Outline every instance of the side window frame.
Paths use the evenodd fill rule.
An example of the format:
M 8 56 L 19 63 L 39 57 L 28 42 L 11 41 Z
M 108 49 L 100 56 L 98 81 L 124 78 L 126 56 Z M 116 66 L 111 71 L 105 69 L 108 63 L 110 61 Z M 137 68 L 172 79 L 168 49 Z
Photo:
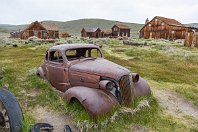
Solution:
M 49 51 L 46 51 L 45 60 L 45 61 L 49 61 Z
M 97 58 L 103 58 L 103 55 L 101 51 L 97 48 L 92 48 L 94 49 L 89 49 L 89 56 L 92 56 L 92 51 L 95 50 L 97 51 Z M 101 56 L 98 56 L 99 55 Z
M 58 65 L 63 64 L 64 64 L 64 58 L 61 51 L 57 50 L 52 50 L 48 52 L 48 62 L 54 64 L 60 64 Z M 54 53 L 58 52 L 58 56 L 57 61 L 58 59 L 57 63 L 56 61 L 52 61 L 51 58 L 51 54 L 49 53 L 54 52 L 53 54 L 56 54 Z M 60 58 L 60 54 L 62 57 L 62 62 L 59 61 Z

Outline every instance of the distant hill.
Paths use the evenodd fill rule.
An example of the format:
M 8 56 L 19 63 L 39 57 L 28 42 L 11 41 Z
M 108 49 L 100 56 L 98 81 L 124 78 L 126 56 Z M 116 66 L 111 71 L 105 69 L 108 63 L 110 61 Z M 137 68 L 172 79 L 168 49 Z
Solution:
M 58 24 L 61 31 L 66 31 L 72 34 L 79 35 L 81 30 L 82 30 L 83 27 L 98 27 L 102 29 L 102 30 L 106 30 L 111 29 L 111 27 L 115 24 L 120 22 L 118 21 L 107 20 L 101 19 L 78 19 L 80 20 L 76 20 L 64 22 L 61 23 L 61 22 L 56 23 Z M 128 23 L 122 22 L 124 24 L 128 25 L 132 30 L 132 32 L 138 32 L 143 25 L 141 24 L 132 23 Z
M 0 24 L 0 32 L 7 33 L 8 33 L 12 31 L 19 31 L 19 29 L 23 29 L 28 25 L 14 25 L 4 24 Z
M 103 30 L 107 30 L 111 28 L 114 24 L 118 23 L 122 23 L 127 25 L 132 29 L 131 32 L 134 33 L 138 33 L 141 28 L 142 28 L 144 24 L 132 23 L 121 22 L 112 20 L 98 19 L 78 19 L 80 20 L 75 20 L 63 22 L 59 21 L 43 21 L 47 23 L 52 23 L 58 25 L 60 30 L 60 31 L 64 31 L 69 33 L 73 35 L 80 35 L 80 32 L 83 27 L 99 27 Z M 27 26 L 27 24 L 23 25 L 16 25 L 0 24 L 0 32 L 8 33 L 12 31 L 19 31 L 19 29 L 22 30 Z M 198 29 L 198 23 L 191 23 L 189 24 L 185 24 L 186 26 L 190 26 L 197 27 Z
M 53 23 L 59 26 L 60 31 L 65 31 L 71 34 L 76 35 L 80 35 L 80 32 L 83 27 L 99 27 L 103 30 L 107 30 L 111 28 L 114 24 L 119 23 L 119 21 L 108 20 L 102 19 L 80 19 L 78 20 L 74 20 L 65 22 L 55 21 L 45 21 L 43 22 L 49 23 Z M 15 31 L 22 30 L 28 25 L 14 25 L 0 24 L 0 32 L 8 32 Z M 130 23 L 120 22 L 127 25 L 133 30 L 131 31 L 137 33 L 143 25 L 144 24 Z
M 198 23 L 191 23 L 187 24 L 184 24 L 187 26 L 194 27 L 198 28 Z

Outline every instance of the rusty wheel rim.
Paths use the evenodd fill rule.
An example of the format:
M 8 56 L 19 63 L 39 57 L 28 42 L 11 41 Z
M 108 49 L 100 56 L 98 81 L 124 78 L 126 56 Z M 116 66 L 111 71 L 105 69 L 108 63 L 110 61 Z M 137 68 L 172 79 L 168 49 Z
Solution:
M 0 117 L 1 119 L 0 130 L 4 130 L 7 131 L 5 132 L 10 131 L 10 127 L 9 118 L 5 107 L 3 103 L 3 102 L 0 101 Z

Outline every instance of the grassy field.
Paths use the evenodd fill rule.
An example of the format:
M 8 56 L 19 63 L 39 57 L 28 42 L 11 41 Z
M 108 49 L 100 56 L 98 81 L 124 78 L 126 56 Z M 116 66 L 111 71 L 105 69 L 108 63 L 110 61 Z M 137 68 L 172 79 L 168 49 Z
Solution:
M 97 120 L 91 119 L 78 103 L 70 105 L 62 100 L 52 89 L 49 83 L 39 78 L 35 74 L 36 68 L 42 63 L 46 51 L 48 47 L 52 46 L 52 44 L 20 44 L 15 48 L 10 45 L 6 45 L 2 42 L 0 49 L 0 86 L 7 86 L 10 91 L 14 93 L 20 102 L 25 115 L 24 132 L 26 132 L 35 121 L 35 115 L 32 115 L 32 109 L 39 105 L 39 106 L 46 107 L 55 111 L 60 111 L 71 114 L 73 122 L 79 128 L 83 128 L 83 130 L 89 129 L 89 131 L 130 131 L 135 127 L 140 127 L 141 129 L 155 131 L 198 131 L 197 120 L 191 119 L 191 117 L 184 118 L 187 122 L 190 121 L 194 123 L 196 127 L 183 123 L 181 119 L 168 114 L 159 104 L 157 99 L 153 95 L 149 97 L 141 98 L 136 99 L 133 104 L 133 109 L 137 108 L 141 101 L 145 100 L 149 103 L 149 107 L 145 107 L 133 114 L 125 112 L 124 113 L 120 112 L 122 108 L 117 108 L 108 115 Z M 198 59 L 198 50 L 191 48 L 188 49 L 183 47 L 181 43 L 150 40 L 144 40 L 136 39 L 131 41 L 158 45 L 137 47 L 135 46 L 123 45 L 121 40 L 113 39 L 106 39 L 88 40 L 77 38 L 71 42 L 96 42 L 103 45 L 103 50 L 106 59 L 110 60 L 127 68 L 134 72 L 138 73 L 148 81 L 152 89 L 166 90 L 175 92 L 193 102 L 193 104 L 198 106 Z

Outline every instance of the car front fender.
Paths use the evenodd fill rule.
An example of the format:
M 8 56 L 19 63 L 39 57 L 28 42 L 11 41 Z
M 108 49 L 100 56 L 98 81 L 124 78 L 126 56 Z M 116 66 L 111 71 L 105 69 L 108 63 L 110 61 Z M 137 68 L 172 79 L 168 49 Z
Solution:
M 149 86 L 146 80 L 140 77 L 139 78 L 138 82 L 133 83 L 134 88 L 135 92 L 134 91 L 135 95 L 134 93 L 135 97 L 143 96 L 147 96 L 151 94 L 151 91 Z
M 43 79 L 46 79 L 44 71 L 42 68 L 43 67 L 39 67 L 37 71 L 37 75 Z
M 103 90 L 99 89 L 90 88 L 82 86 L 77 86 L 69 89 L 64 93 L 63 98 L 70 102 L 72 98 L 74 98 L 78 99 L 85 109 L 91 116 L 95 117 L 99 115 L 103 115 L 109 112 L 113 109 L 113 107 L 119 104 L 116 98 L 110 93 Z

